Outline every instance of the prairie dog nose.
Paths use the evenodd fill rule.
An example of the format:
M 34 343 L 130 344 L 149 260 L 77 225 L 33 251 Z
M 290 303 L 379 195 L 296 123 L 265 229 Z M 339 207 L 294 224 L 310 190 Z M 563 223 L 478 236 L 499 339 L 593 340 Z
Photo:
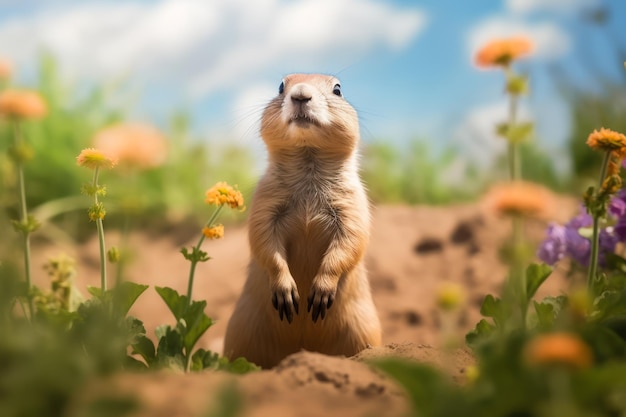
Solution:
M 290 96 L 291 100 L 296 104 L 301 103 L 305 103 L 311 100 L 313 96 L 313 88 L 306 84 L 298 84 L 293 87 Z

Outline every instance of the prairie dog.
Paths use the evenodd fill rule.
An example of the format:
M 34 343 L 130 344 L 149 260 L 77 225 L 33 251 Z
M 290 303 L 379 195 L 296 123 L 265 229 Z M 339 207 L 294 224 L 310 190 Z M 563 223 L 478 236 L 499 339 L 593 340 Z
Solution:
M 379 345 L 381 340 L 380 324 L 372 298 L 363 259 L 369 237 L 370 217 L 368 200 L 358 175 L 357 151 L 359 139 L 358 114 L 342 96 L 340 83 L 335 77 L 323 75 L 293 74 L 282 79 L 277 96 L 266 106 L 262 117 L 261 134 L 269 153 L 269 164 L 257 187 L 252 203 L 249 221 L 249 240 L 251 255 L 247 279 L 227 328 L 223 354 L 232 359 L 242 356 L 265 368 L 274 366 L 286 356 L 302 349 L 333 355 L 351 356 L 370 345 Z

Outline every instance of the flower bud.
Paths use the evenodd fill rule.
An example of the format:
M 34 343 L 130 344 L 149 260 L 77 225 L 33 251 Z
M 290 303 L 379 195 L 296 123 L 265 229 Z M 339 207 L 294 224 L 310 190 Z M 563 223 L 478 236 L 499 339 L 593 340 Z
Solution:
M 120 253 L 119 249 L 115 246 L 114 246 L 109 249 L 107 253 L 107 257 L 110 263 L 117 263 L 120 259 Z
M 436 297 L 436 301 L 438 306 L 443 310 L 450 311 L 456 309 L 462 302 L 464 298 L 463 290 L 458 284 L 450 283 L 445 283 L 440 287 Z

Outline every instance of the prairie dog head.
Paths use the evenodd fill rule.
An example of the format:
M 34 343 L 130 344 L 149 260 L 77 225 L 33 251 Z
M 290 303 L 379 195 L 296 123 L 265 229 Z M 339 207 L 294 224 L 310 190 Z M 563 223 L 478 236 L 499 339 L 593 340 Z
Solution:
M 302 147 L 308 147 L 335 153 L 350 153 L 356 148 L 359 138 L 359 130 L 357 113 L 343 97 L 339 80 L 332 76 L 312 74 L 292 74 L 285 77 L 280 84 L 277 96 L 269 102 L 264 111 L 261 124 L 261 135 L 270 153 L 274 151 L 287 150 Z

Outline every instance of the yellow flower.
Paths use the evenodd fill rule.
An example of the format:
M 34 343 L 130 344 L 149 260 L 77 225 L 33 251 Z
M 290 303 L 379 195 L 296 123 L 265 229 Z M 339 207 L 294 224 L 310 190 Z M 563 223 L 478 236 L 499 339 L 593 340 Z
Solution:
M 232 187 L 225 182 L 218 182 L 206 192 L 205 202 L 208 204 L 221 205 L 226 204 L 233 208 L 239 208 L 244 209 L 244 200 L 240 191 Z
M 205 226 L 202 230 L 203 235 L 207 238 L 212 239 L 218 239 L 223 237 L 224 235 L 224 226 L 220 224 L 219 224 L 212 227 L 207 227 Z
M 594 150 L 607 151 L 614 151 L 616 157 L 620 157 L 622 158 L 626 156 L 626 136 L 620 133 L 602 127 L 600 130 L 595 130 L 589 135 L 586 144 Z
M 436 296 L 436 300 L 437 304 L 441 309 L 446 310 L 453 310 L 460 305 L 464 298 L 463 289 L 458 284 L 452 283 L 444 283 L 439 289 Z
M 102 168 L 112 168 L 116 165 L 117 161 L 103 152 L 97 149 L 91 148 L 86 148 L 78 155 L 76 159 L 79 166 L 83 166 L 91 169 Z
M 484 203 L 488 210 L 503 215 L 519 215 L 542 218 L 547 217 L 553 212 L 555 204 L 554 198 L 551 192 L 543 186 L 534 183 L 522 181 L 516 181 L 505 183 L 494 186 L 486 195 L 484 199 Z
M 105 152 L 118 160 L 120 165 L 142 169 L 157 167 L 165 162 L 167 154 L 167 143 L 165 137 L 156 129 L 150 125 L 135 123 L 120 123 L 106 128 L 96 133 L 92 141 L 93 146 Z
M 559 332 L 561 333 L 555 333 L 540 335 L 531 340 L 524 348 L 524 356 L 527 362 L 532 365 L 545 365 L 558 364 L 567 366 L 576 369 L 583 369 L 588 368 L 592 365 L 594 360 L 592 352 L 588 345 L 577 336 L 569 333 Z
M 0 59 L 0 80 L 7 80 L 11 78 L 13 72 L 13 68 L 10 62 L 9 61 Z
M 43 99 L 37 92 L 24 90 L 16 90 L 8 89 L 1 93 L 0 94 L 0 114 L 6 117 L 28 119 L 37 119 L 47 115 L 47 106 Z
M 475 62 L 477 66 L 484 68 L 503 66 L 506 67 L 514 60 L 533 51 L 533 46 L 530 40 L 525 37 L 518 36 L 509 38 L 495 40 L 488 43 L 481 48 L 477 53 L 475 58 Z
M 88 216 L 90 220 L 91 221 L 95 221 L 104 219 L 106 212 L 102 203 L 98 202 L 88 209 Z

